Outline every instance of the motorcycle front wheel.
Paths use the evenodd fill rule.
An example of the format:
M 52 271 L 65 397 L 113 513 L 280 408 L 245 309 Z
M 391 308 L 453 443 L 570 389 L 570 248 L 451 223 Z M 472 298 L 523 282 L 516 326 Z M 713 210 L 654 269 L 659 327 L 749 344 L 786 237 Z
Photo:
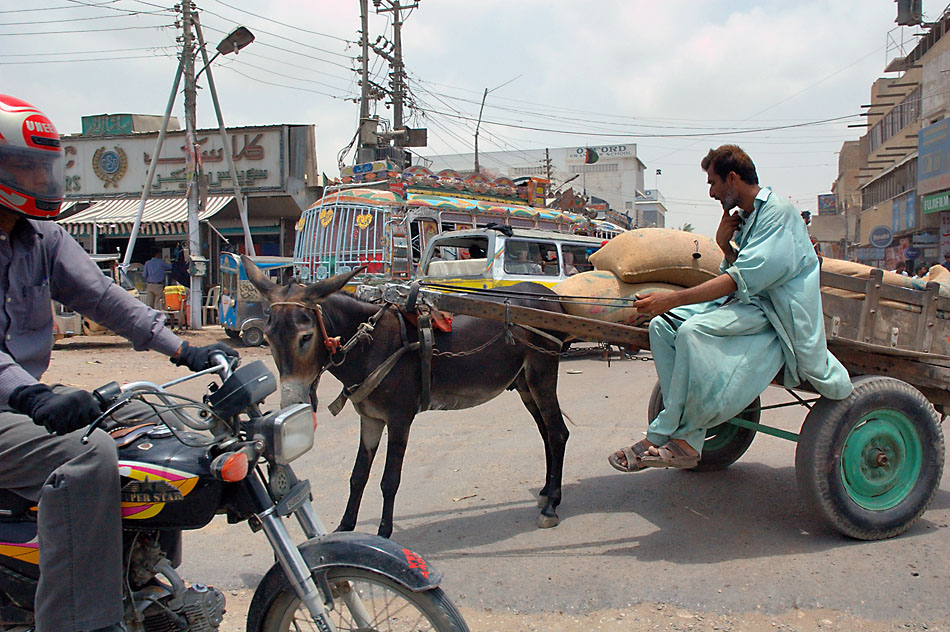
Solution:
M 327 570 L 327 578 L 333 592 L 335 607 L 328 615 L 339 632 L 469 632 L 463 617 L 439 587 L 420 592 L 415 592 L 379 573 L 351 567 L 341 566 Z M 319 630 L 285 577 L 264 602 L 269 604 L 256 625 L 249 622 L 248 632 L 281 632 Z

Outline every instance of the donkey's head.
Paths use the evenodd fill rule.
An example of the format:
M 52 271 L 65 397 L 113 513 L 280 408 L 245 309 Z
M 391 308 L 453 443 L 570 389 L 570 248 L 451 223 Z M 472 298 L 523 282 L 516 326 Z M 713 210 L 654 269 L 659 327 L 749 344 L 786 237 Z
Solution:
M 248 279 L 271 306 L 268 320 L 264 332 L 280 376 L 282 407 L 305 402 L 316 404 L 315 395 L 311 399 L 311 388 L 316 388 L 316 382 L 325 366 L 330 362 L 331 354 L 328 343 L 320 324 L 322 304 L 327 297 L 343 288 L 362 268 L 307 285 L 292 281 L 281 287 L 268 278 L 247 255 L 241 255 Z

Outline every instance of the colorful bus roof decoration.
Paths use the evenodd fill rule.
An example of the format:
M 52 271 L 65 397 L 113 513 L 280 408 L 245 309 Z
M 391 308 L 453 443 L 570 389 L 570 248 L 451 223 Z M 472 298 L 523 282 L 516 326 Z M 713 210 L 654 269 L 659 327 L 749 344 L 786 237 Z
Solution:
M 427 208 L 460 213 L 495 215 L 499 217 L 531 218 L 581 227 L 586 226 L 599 230 L 622 232 L 622 228 L 613 223 L 601 220 L 590 220 L 585 216 L 555 209 L 531 207 L 523 204 L 503 203 L 469 197 L 423 193 L 408 193 L 404 199 L 390 190 L 362 188 L 354 188 L 329 194 L 312 205 L 311 209 L 331 206 L 337 204 L 399 206 Z
M 347 184 L 351 183 L 380 181 L 397 177 L 399 173 L 394 164 L 387 160 L 381 160 L 368 163 L 362 163 L 347 167 L 344 167 L 341 171 L 341 182 Z

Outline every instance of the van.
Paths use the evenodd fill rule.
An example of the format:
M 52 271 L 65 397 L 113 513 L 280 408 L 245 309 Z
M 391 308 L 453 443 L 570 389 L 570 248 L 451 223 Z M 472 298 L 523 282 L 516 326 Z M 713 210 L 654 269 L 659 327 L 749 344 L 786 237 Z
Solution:
M 525 281 L 535 282 L 551 287 L 575 274 L 594 269 L 588 258 L 606 242 L 600 238 L 548 231 L 514 228 L 507 226 L 496 226 L 487 228 L 455 231 L 443 233 L 430 239 L 419 266 L 418 280 L 425 282 L 484 289 L 502 287 Z

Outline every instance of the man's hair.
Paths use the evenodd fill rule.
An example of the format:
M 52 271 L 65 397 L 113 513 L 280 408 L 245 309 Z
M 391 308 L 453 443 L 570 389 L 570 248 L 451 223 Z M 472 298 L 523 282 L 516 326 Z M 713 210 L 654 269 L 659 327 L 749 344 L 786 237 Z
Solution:
M 713 172 L 724 181 L 730 172 L 734 172 L 747 184 L 758 184 L 758 178 L 754 164 L 749 156 L 739 147 L 735 145 L 723 145 L 715 149 L 710 149 L 709 153 L 703 158 L 701 165 L 703 170 L 707 172 L 712 168 Z
M 160 248 L 153 248 L 151 251 L 151 256 L 154 257 L 161 257 L 162 255 L 162 249 Z

